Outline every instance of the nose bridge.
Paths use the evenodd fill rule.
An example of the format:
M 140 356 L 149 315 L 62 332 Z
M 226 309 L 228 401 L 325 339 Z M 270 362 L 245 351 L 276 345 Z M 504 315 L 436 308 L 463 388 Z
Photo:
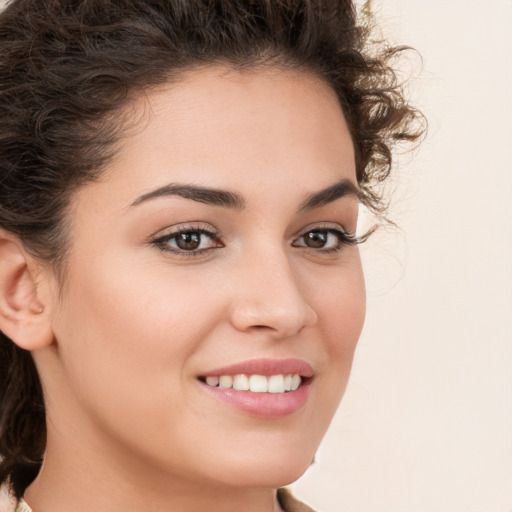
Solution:
M 252 328 L 266 328 L 278 337 L 287 337 L 295 334 L 305 326 L 312 325 L 316 322 L 317 318 L 315 311 L 309 303 L 300 282 L 299 277 L 293 268 L 284 248 L 275 248 L 267 249 L 253 253 L 251 258 L 243 258 L 238 269 L 238 279 L 235 285 L 232 315 L 232 321 L 237 329 L 245 331 Z

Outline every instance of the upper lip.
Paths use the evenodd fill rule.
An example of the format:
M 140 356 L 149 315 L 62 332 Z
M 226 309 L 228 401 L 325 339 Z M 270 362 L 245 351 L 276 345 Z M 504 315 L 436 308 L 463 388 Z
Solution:
M 303 377 L 311 378 L 314 374 L 312 366 L 304 360 L 294 358 L 282 359 L 273 359 L 263 358 L 261 359 L 253 359 L 214 369 L 201 374 L 202 377 L 243 374 L 268 376 L 282 374 L 297 374 Z

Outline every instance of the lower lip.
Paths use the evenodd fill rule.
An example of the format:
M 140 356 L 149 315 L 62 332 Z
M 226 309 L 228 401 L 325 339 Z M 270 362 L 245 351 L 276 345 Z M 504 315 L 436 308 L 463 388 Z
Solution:
M 241 391 L 230 388 L 226 389 L 209 385 L 201 382 L 202 386 L 215 397 L 235 407 L 244 412 L 256 417 L 265 418 L 279 418 L 291 415 L 303 408 L 307 400 L 312 379 L 308 379 L 303 381 L 297 390 L 283 393 L 260 393 L 248 391 Z

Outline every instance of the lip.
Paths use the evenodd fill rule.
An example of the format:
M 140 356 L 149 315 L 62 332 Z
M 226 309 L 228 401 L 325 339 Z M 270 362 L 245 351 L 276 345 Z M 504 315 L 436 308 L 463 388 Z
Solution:
M 200 375 L 202 377 L 243 374 L 254 375 L 254 374 L 268 376 L 282 374 L 298 374 L 302 377 L 307 378 L 313 377 L 314 373 L 312 366 L 304 360 L 290 358 L 288 359 L 255 359 L 233 364 L 225 367 L 210 370 Z
M 306 405 L 314 375 L 313 369 L 309 363 L 298 359 L 255 359 L 208 371 L 202 374 L 198 380 L 203 389 L 215 398 L 244 413 L 258 418 L 275 419 L 288 416 L 301 410 Z M 267 376 L 281 374 L 299 374 L 303 380 L 301 384 L 297 390 L 283 393 L 259 393 L 247 391 L 241 391 L 230 388 L 225 389 L 208 385 L 202 379 L 210 376 L 233 375 L 237 374 L 260 375 Z

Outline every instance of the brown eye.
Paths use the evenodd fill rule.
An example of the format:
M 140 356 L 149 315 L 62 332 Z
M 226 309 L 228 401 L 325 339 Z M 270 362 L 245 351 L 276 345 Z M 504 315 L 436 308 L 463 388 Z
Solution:
M 175 242 L 177 247 L 181 250 L 188 251 L 195 250 L 200 247 L 201 241 L 201 234 L 196 232 L 187 232 L 185 233 L 181 233 L 175 237 Z
M 305 245 L 309 247 L 318 249 L 322 248 L 328 243 L 329 233 L 321 231 L 311 231 L 303 235 Z
M 172 252 L 177 254 L 198 255 L 210 249 L 224 247 L 216 233 L 205 230 L 197 228 L 199 229 L 188 229 L 178 230 L 155 239 L 153 243 L 163 250 L 168 252 Z
M 320 228 L 316 229 L 313 229 L 306 232 L 295 240 L 292 245 L 295 247 L 300 247 L 314 249 L 323 252 L 328 252 L 341 250 L 343 246 L 350 245 L 357 243 L 357 239 L 354 236 L 339 229 L 333 228 Z

